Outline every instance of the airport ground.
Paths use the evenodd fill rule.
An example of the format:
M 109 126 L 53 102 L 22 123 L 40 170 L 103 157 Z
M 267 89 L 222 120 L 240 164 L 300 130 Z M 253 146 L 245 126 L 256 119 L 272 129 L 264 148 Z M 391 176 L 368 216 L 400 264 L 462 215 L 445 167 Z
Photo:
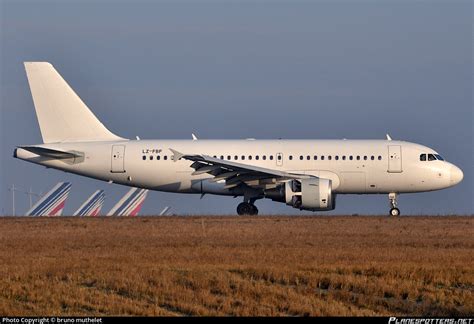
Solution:
M 5 217 L 0 219 L 0 314 L 5 315 L 280 315 L 286 316 L 358 315 L 473 316 L 474 309 L 474 217 L 294 217 L 282 216 L 226 217 L 189 217 L 87 218 L 47 218 Z

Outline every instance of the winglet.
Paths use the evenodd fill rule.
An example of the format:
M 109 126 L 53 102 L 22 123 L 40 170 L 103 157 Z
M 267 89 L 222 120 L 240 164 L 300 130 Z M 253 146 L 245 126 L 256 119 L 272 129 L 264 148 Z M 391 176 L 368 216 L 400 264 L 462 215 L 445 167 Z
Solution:
M 192 140 L 194 141 L 198 140 L 198 139 L 194 133 L 190 134 L 192 135 Z
M 171 148 L 169 148 L 170 150 L 173 154 L 172 158 L 174 162 L 176 162 L 186 154 L 184 154 L 175 150 Z
M 392 141 L 392 139 L 388 133 L 387 132 L 386 137 L 388 141 Z

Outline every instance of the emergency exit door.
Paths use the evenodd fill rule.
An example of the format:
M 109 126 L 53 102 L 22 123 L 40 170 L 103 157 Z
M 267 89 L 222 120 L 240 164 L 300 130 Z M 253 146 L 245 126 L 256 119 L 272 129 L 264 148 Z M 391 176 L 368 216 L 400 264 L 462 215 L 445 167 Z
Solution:
M 402 157 L 401 146 L 399 145 L 389 145 L 388 148 L 388 172 L 394 173 L 398 173 L 402 172 Z
M 124 164 L 125 146 L 123 145 L 114 145 L 112 146 L 111 159 L 111 172 L 114 173 L 121 173 L 125 172 Z

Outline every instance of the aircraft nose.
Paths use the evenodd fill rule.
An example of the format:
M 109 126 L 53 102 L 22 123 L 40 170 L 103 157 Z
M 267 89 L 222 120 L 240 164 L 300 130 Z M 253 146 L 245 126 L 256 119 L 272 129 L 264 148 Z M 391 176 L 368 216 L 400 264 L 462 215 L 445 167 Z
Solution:
M 463 180 L 463 173 L 461 169 L 456 166 L 451 166 L 450 171 L 450 181 L 451 185 L 455 185 L 459 183 Z

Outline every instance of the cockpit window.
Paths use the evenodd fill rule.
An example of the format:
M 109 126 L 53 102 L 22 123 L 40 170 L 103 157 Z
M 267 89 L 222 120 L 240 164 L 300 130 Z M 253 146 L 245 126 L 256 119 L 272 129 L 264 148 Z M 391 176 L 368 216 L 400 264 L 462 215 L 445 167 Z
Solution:
M 432 161 L 436 160 L 436 156 L 435 158 L 434 154 L 428 154 L 428 161 Z
M 421 154 L 420 157 L 420 161 L 426 161 L 426 154 Z
M 444 158 L 438 154 L 435 154 L 435 157 L 438 159 L 436 160 L 444 161 Z

